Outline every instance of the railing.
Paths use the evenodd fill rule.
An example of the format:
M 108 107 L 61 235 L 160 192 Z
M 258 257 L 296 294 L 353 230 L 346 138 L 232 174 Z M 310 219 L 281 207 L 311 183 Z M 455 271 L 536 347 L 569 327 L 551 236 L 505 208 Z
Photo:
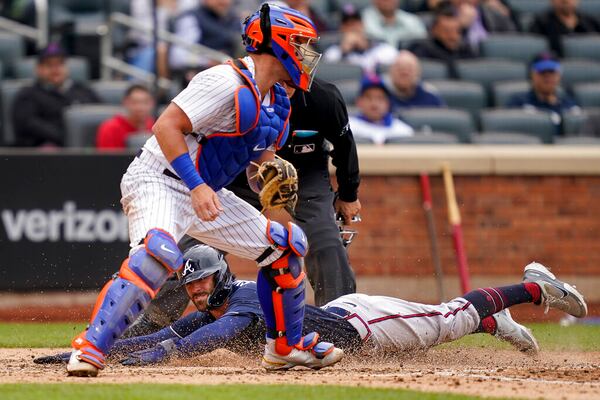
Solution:
M 36 13 L 36 26 L 35 28 L 0 16 L 0 29 L 6 30 L 17 34 L 35 42 L 38 49 L 41 49 L 47 46 L 49 31 L 48 26 L 49 22 L 48 11 L 49 13 L 48 4 L 48 0 L 36 0 L 34 1 Z
M 107 24 L 98 28 L 98 34 L 101 35 L 101 79 L 111 79 L 113 70 L 122 73 L 148 83 L 154 83 L 156 78 L 155 74 L 147 71 L 136 66 L 129 64 L 114 56 L 113 33 L 115 28 L 120 25 L 143 32 L 151 38 L 154 30 L 153 28 L 123 13 L 115 12 L 110 14 Z M 196 55 L 222 62 L 231 58 L 223 53 L 202 45 L 188 42 L 173 34 L 163 29 L 159 29 L 157 33 L 158 39 L 165 42 L 182 47 Z M 165 78 L 159 77 L 157 85 L 164 89 L 168 89 L 172 82 Z

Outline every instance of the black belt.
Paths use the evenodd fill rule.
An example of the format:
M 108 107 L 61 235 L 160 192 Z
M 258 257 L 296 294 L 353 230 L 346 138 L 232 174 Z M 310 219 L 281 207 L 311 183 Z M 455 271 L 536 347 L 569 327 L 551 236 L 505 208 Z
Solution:
M 162 173 L 167 176 L 174 179 L 181 181 L 181 178 L 171 171 L 169 169 L 165 168 Z M 143 152 L 143 148 L 140 148 L 136 154 L 136 156 L 134 157 L 140 158 Z
M 344 318 L 350 315 L 352 313 L 349 311 L 339 307 L 332 306 L 324 309 L 326 311 L 336 315 L 340 317 Z

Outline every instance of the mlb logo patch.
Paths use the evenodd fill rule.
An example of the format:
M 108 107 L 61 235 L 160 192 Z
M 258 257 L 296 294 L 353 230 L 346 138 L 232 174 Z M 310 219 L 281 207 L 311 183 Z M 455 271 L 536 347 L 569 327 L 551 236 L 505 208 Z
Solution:
M 310 153 L 315 151 L 315 144 L 304 144 L 302 145 L 295 145 L 294 148 L 294 153 L 297 154 L 301 154 Z

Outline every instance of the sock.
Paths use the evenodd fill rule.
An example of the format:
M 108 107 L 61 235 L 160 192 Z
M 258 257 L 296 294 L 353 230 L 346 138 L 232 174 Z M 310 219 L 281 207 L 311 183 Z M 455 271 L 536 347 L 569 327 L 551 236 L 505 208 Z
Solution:
M 479 315 L 482 320 L 487 317 L 513 305 L 532 302 L 537 297 L 539 302 L 539 286 L 534 284 L 538 291 L 536 296 L 535 288 L 528 283 L 492 288 L 483 288 L 477 289 L 468 293 L 462 297 L 473 304 Z
M 496 334 L 497 325 L 496 321 L 493 316 L 489 316 L 482 319 L 481 319 L 480 323 L 478 327 L 475 331 L 474 333 L 488 333 L 492 335 Z
M 536 283 L 530 282 L 528 283 L 524 283 L 525 289 L 530 294 L 532 298 L 532 302 L 538 306 L 541 302 L 541 289 L 539 285 Z

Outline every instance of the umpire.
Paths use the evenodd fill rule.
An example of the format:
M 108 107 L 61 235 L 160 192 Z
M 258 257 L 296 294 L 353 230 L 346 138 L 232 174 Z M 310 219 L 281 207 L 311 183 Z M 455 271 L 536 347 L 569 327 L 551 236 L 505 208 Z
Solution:
M 291 98 L 290 134 L 286 143 L 277 154 L 291 163 L 296 167 L 299 178 L 299 197 L 295 212 L 294 218 L 307 235 L 309 244 L 309 251 L 305 259 L 307 275 L 315 293 L 315 304 L 319 306 L 343 295 L 356 292 L 356 286 L 354 274 L 349 264 L 347 252 L 341 241 L 338 227 L 336 223 L 336 212 L 343 218 L 345 224 L 350 224 L 354 216 L 358 215 L 361 207 L 357 194 L 360 181 L 358 160 L 356 146 L 348 122 L 348 116 L 345 103 L 338 89 L 332 84 L 316 78 L 313 82 L 310 92 L 295 91 L 291 88 L 286 88 Z M 259 209 L 261 208 L 257 195 L 248 187 L 246 174 L 242 173 L 227 188 L 243 199 Z M 330 155 L 335 168 L 338 186 L 337 197 L 332 188 L 328 168 Z

